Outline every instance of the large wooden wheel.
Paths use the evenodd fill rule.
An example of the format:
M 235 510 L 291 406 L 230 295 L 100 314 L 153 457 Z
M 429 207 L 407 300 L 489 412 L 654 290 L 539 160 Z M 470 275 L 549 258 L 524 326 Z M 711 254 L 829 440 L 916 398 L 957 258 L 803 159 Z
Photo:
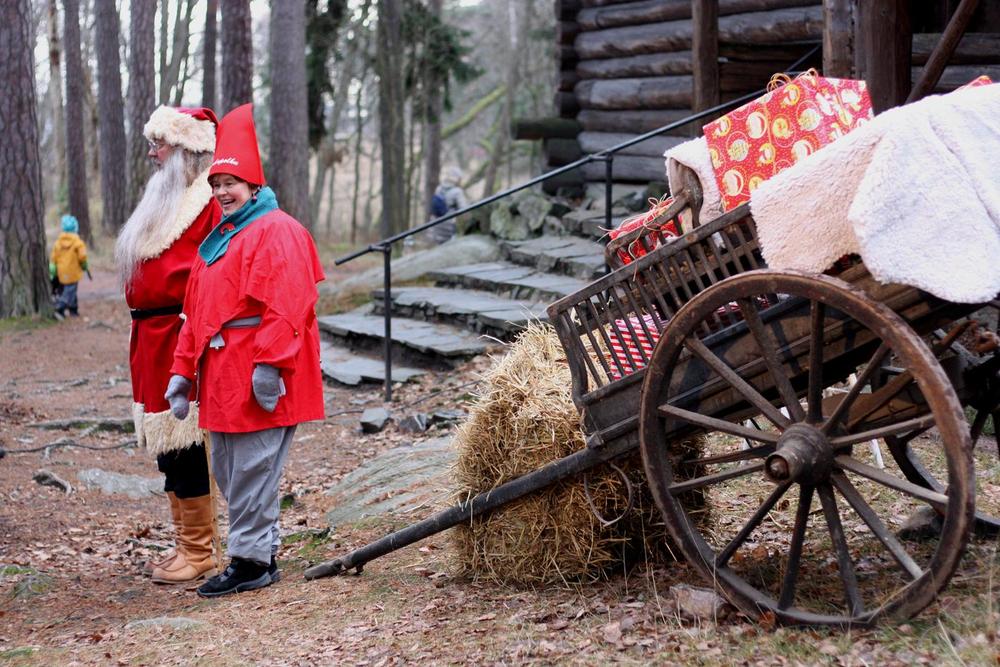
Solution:
M 738 275 L 705 289 L 676 313 L 662 335 L 645 376 L 640 409 L 641 448 L 648 481 L 671 534 L 689 562 L 743 612 L 793 624 L 868 625 L 885 616 L 909 617 L 925 607 L 949 581 L 964 551 L 974 511 L 973 474 L 968 428 L 953 388 L 928 347 L 898 315 L 840 279 L 785 271 L 761 270 Z M 947 488 L 933 490 L 913 483 L 897 468 L 876 468 L 867 448 L 868 441 L 933 426 L 937 429 Z M 862 388 L 889 353 L 909 370 L 926 401 L 908 410 L 868 410 Z M 915 542 L 896 535 L 901 524 L 916 508 L 930 505 L 944 516 L 940 532 Z M 688 461 L 670 451 L 669 442 L 692 430 L 710 433 L 704 454 Z M 856 373 L 859 379 L 848 392 L 824 399 L 824 390 Z M 691 493 L 703 494 L 710 514 L 707 520 L 698 506 L 683 497 Z M 752 418 L 762 429 L 746 426 Z

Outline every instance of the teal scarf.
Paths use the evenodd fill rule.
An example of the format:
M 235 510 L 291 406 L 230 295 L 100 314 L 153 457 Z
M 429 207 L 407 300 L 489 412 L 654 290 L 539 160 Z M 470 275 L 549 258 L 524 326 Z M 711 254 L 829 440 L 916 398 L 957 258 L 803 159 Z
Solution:
M 211 265 L 225 254 L 232 238 L 255 220 L 269 212 L 279 208 L 274 191 L 265 186 L 258 191 L 256 195 L 242 205 L 239 209 L 228 215 L 222 217 L 220 221 L 199 246 L 199 254 L 207 265 Z

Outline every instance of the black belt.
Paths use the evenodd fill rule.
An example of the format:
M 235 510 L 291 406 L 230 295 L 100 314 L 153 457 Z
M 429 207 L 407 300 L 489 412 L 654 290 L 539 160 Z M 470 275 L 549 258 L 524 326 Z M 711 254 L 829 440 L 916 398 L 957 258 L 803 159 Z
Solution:
M 154 317 L 170 315 L 179 315 L 183 309 L 182 304 L 151 309 L 130 309 L 131 317 L 133 321 L 146 319 Z

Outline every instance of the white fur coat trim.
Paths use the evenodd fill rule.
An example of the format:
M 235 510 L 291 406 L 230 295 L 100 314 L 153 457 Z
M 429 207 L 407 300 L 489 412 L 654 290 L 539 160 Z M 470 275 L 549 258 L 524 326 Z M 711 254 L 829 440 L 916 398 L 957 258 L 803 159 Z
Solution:
M 205 441 L 205 432 L 198 427 L 198 403 L 191 402 L 189 415 L 183 420 L 177 420 L 169 410 L 155 413 L 146 413 L 142 403 L 133 403 L 133 417 L 138 445 L 144 448 L 153 456 L 171 451 L 184 449 L 198 443 Z
M 207 179 L 208 175 L 207 168 L 187 187 L 178 206 L 169 220 L 164 224 L 157 227 L 154 233 L 143 239 L 139 252 L 140 259 L 145 260 L 157 257 L 177 241 L 201 213 L 211 199 L 212 191 Z
M 751 195 L 751 206 L 765 259 L 770 267 L 821 272 L 846 253 L 859 253 L 873 276 L 881 282 L 909 284 L 952 302 L 981 303 L 1000 293 L 1000 181 L 997 177 L 996 160 L 1000 152 L 1000 85 L 989 85 L 933 97 L 883 113 L 870 122 L 761 184 Z
M 683 165 L 694 171 L 699 178 L 703 192 L 703 203 L 699 219 L 702 224 L 723 214 L 721 196 L 705 138 L 699 137 L 673 147 L 665 152 L 667 178 L 671 192 L 678 192 L 684 185 L 681 180 L 679 166 Z
M 207 120 L 197 120 L 192 116 L 168 106 L 160 106 L 152 114 L 143 129 L 144 136 L 148 139 L 161 139 L 174 146 L 180 146 L 193 152 L 213 152 L 215 147 L 215 124 Z

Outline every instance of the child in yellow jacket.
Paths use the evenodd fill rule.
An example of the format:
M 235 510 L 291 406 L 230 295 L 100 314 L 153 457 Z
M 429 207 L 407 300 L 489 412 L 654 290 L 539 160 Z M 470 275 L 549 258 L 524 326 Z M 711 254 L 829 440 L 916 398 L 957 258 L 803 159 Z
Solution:
M 56 303 L 55 315 L 57 319 L 64 319 L 67 309 L 71 316 L 78 316 L 77 288 L 84 271 L 88 269 L 86 244 L 78 235 L 79 223 L 73 215 L 64 215 L 61 220 L 62 233 L 57 238 L 50 256 L 50 277 L 57 277 L 63 288 Z

